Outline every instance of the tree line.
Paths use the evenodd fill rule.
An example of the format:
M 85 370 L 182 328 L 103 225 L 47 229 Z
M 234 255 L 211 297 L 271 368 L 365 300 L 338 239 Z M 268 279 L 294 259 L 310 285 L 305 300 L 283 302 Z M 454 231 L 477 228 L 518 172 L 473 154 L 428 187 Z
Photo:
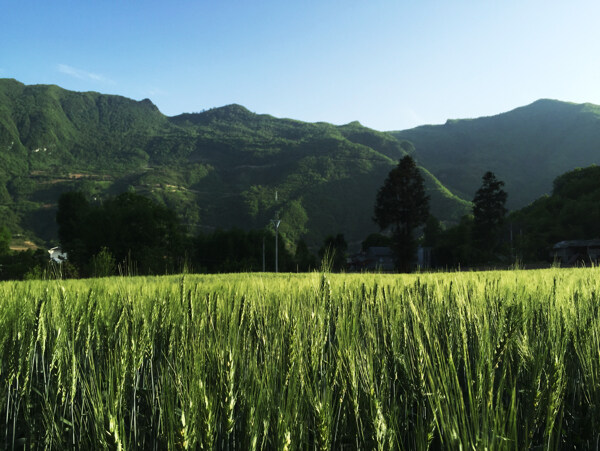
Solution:
M 432 249 L 433 266 L 455 266 L 461 262 L 471 265 L 480 265 L 493 263 L 501 259 L 504 253 L 502 246 L 502 231 L 507 210 L 505 206 L 508 194 L 503 189 L 504 183 L 496 178 L 495 174 L 489 171 L 483 175 L 481 187 L 477 191 L 473 200 L 473 214 L 463 218 L 457 226 L 443 230 L 439 221 L 429 213 L 429 197 L 426 193 L 423 177 L 413 158 L 408 155 L 401 159 L 397 166 L 391 170 L 383 185 L 377 193 L 373 219 L 383 232 L 389 232 L 390 245 L 395 257 L 396 268 L 402 272 L 411 271 L 416 265 L 416 253 L 419 243 Z M 419 241 L 416 232 L 422 230 L 422 236 Z
M 100 202 L 90 201 L 82 192 L 67 192 L 59 197 L 57 219 L 60 244 L 69 257 L 63 268 L 64 275 L 85 277 L 118 274 L 163 274 L 180 272 L 184 270 L 209 273 L 274 271 L 275 242 L 279 242 L 277 251 L 280 271 L 308 271 L 322 267 L 334 271 L 345 270 L 348 246 L 342 233 L 327 237 L 317 255 L 312 254 L 302 239 L 292 246 L 282 240 L 275 240 L 274 230 L 215 230 L 190 236 L 181 224 L 175 212 L 151 199 L 132 192 L 127 192 Z M 405 156 L 389 174 L 376 196 L 373 221 L 389 236 L 370 236 L 363 245 L 386 243 L 394 252 L 397 271 L 407 272 L 415 268 L 415 257 L 418 244 L 417 230 L 425 231 L 420 243 L 435 248 L 435 254 L 440 263 L 450 264 L 463 257 L 459 252 L 468 242 L 470 247 L 470 262 L 482 262 L 494 258 L 498 250 L 498 237 L 506 211 L 506 194 L 502 189 L 503 184 L 490 171 L 484 175 L 482 187 L 474 198 L 473 218 L 468 220 L 471 240 L 464 240 L 460 233 L 460 225 L 452 229 L 442 230 L 438 221 L 429 214 L 429 197 L 425 191 L 423 178 L 415 162 L 410 156 Z
M 486 172 L 472 202 L 472 214 L 462 217 L 458 224 L 447 227 L 429 213 L 429 200 L 419 168 L 412 157 L 405 155 L 390 172 L 376 195 L 373 220 L 380 227 L 380 233 L 368 235 L 361 245 L 364 252 L 371 246 L 388 247 L 393 251 L 396 271 L 409 272 L 417 267 L 416 249 L 421 246 L 431 250 L 430 266 L 434 268 L 482 267 L 505 266 L 519 260 L 529 262 L 549 261 L 553 243 L 561 240 L 595 238 L 599 236 L 600 200 L 600 168 L 594 166 L 564 174 L 556 179 L 552 195 L 544 197 L 525 208 L 507 215 L 505 184 L 491 172 Z M 175 211 L 151 199 L 130 191 L 102 201 L 94 201 L 80 191 L 64 193 L 60 196 L 56 218 L 61 246 L 68 255 L 68 260 L 59 265 L 48 264 L 47 251 L 9 252 L 10 233 L 5 227 L 0 229 L 0 280 L 48 276 L 71 277 L 90 277 L 120 274 L 166 274 L 187 271 L 210 273 L 274 271 L 275 251 L 275 235 L 273 230 L 214 230 L 191 236 L 181 223 Z M 279 270 L 285 272 L 320 270 L 343 271 L 347 269 L 348 246 L 342 233 L 327 236 L 316 256 L 302 239 L 293 244 L 278 239 Z
M 189 271 L 212 273 L 267 271 L 274 271 L 275 236 L 272 230 L 253 230 L 247 231 L 235 228 L 228 230 L 215 230 L 190 236 L 173 210 L 135 192 L 127 192 L 100 202 L 91 202 L 83 193 L 75 191 L 62 194 L 59 199 L 57 215 L 58 233 L 62 249 L 68 254 L 68 260 L 64 263 L 69 275 L 77 277 L 107 276 L 115 274 L 165 274 Z M 317 268 L 318 263 L 303 240 L 296 242 L 293 250 L 280 238 L 277 251 L 280 271 L 309 271 Z

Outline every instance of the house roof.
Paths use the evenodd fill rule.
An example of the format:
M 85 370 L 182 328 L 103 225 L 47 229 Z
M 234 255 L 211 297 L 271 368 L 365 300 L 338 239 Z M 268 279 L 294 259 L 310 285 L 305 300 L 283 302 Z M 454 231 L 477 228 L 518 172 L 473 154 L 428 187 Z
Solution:
M 577 247 L 600 247 L 600 239 L 594 239 L 592 240 L 567 240 L 556 243 L 553 247 L 553 249 L 561 249 Z

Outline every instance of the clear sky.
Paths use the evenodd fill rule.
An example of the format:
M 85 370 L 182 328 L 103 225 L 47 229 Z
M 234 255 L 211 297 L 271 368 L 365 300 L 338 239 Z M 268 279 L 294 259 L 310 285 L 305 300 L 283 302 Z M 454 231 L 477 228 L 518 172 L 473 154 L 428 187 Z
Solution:
M 70 0 L 0 0 L 0 78 L 14 78 L 26 84 L 55 84 L 71 90 L 117 94 L 137 99 L 150 98 L 167 116 L 197 111 L 236 102 L 255 112 L 308 121 L 324 121 L 341 124 L 355 120 L 378 130 L 398 130 L 428 123 L 442 123 L 449 118 L 467 118 L 500 113 L 544 98 L 600 104 L 600 1 L 596 0 L 494 0 L 359 0 L 258 0 L 250 1 L 214 0 Z

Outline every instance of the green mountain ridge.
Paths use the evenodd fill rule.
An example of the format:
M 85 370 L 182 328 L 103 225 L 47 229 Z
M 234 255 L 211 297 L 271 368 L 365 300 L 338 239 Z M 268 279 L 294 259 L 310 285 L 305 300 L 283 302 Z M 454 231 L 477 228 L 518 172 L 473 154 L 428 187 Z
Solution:
M 508 206 L 512 209 L 520 208 L 551 191 L 554 178 L 572 169 L 600 163 L 600 107 L 589 103 L 578 104 L 546 99 L 541 99 L 529 105 L 499 115 L 473 119 L 449 120 L 443 125 L 427 125 L 408 130 L 389 132 L 398 139 L 410 141 L 415 147 L 415 157 L 445 186 L 462 198 L 471 199 L 481 182 L 481 175 L 489 169 L 506 183 L 505 190 L 509 193 Z
M 355 246 L 376 228 L 371 219 L 376 192 L 390 170 L 405 153 L 414 151 L 412 145 L 389 134 L 369 129 L 355 122 L 340 126 L 324 123 L 308 123 L 253 113 L 239 105 L 230 105 L 201 112 L 167 117 L 148 99 L 140 101 L 92 92 L 73 92 L 51 85 L 25 85 L 14 80 L 0 79 L 0 206 L 4 222 L 15 232 L 20 231 L 48 242 L 56 240 L 55 213 L 57 200 L 61 192 L 77 189 L 98 200 L 128 190 L 147 194 L 177 211 L 193 232 L 221 227 L 265 228 L 278 211 L 282 220 L 281 234 L 290 244 L 303 236 L 312 247 L 318 246 L 326 235 L 342 232 Z M 434 214 L 447 221 L 456 220 L 469 209 L 469 204 L 452 193 L 425 169 L 424 176 L 431 195 Z
M 384 132 L 368 129 L 356 121 L 338 126 L 323 122 L 309 123 L 254 113 L 237 103 L 197 113 L 186 113 L 171 117 L 163 115 L 149 99 L 139 101 L 95 92 L 72 92 L 53 85 L 25 85 L 12 79 L 0 79 L 0 210 L 3 222 L 13 230 L 51 245 L 56 239 L 55 213 L 57 200 L 61 192 L 77 189 L 98 200 L 130 189 L 150 196 L 176 210 L 193 233 L 221 228 L 261 229 L 267 226 L 278 211 L 282 220 L 281 235 L 290 244 L 302 237 L 315 249 L 328 234 L 343 233 L 355 249 L 366 235 L 377 230 L 371 219 L 375 195 L 389 171 L 406 152 L 412 154 L 420 165 L 431 197 L 432 213 L 445 222 L 455 222 L 470 210 L 470 201 L 481 183 L 481 176 L 489 170 L 506 183 L 509 209 L 519 209 L 551 190 L 553 178 L 575 168 L 600 163 L 600 106 L 543 99 L 500 115 L 471 119 L 448 120 L 444 125 L 427 125 L 404 131 Z

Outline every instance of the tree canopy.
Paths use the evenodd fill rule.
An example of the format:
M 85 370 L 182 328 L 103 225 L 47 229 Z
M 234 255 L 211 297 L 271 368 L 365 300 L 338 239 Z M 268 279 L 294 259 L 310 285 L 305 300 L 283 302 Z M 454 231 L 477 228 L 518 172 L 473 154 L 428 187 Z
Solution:
M 180 269 L 184 255 L 184 245 L 185 233 L 174 211 L 167 208 L 146 197 L 133 193 L 123 193 L 102 203 L 91 204 L 82 193 L 70 192 L 60 196 L 57 220 L 61 245 L 68 255 L 70 261 L 79 269 L 81 274 L 90 275 L 95 271 L 89 267 L 98 261 L 92 259 L 102 252 L 109 252 L 118 264 L 125 265 L 141 274 L 152 274 L 163 273 Z
M 516 251 L 524 261 L 547 261 L 550 257 L 553 245 L 560 241 L 567 240 L 587 240 L 600 238 L 600 166 L 592 166 L 585 168 L 581 168 L 570 171 L 556 178 L 552 194 L 540 198 L 528 206 L 511 214 L 508 220 L 513 228 Z
M 346 261 L 348 245 L 343 234 L 340 233 L 336 235 L 330 235 L 326 237 L 322 246 L 319 251 L 319 258 L 321 259 L 323 266 L 330 266 L 329 270 L 336 271 L 340 271 L 344 269 L 346 265 Z
M 393 249 L 396 255 L 398 268 L 404 271 L 408 271 L 415 258 L 416 250 L 416 241 L 413 235 L 416 228 L 424 224 L 429 215 L 429 197 L 426 193 L 423 178 L 413 158 L 407 155 L 401 159 L 397 166 L 390 171 L 383 185 L 377 193 L 373 219 L 379 226 L 383 230 L 391 228 L 393 241 Z
M 491 255 L 496 251 L 499 245 L 499 233 L 505 217 L 507 210 L 505 206 L 507 198 L 507 193 L 503 190 L 504 182 L 497 179 L 493 172 L 487 171 L 482 178 L 482 184 L 476 193 L 473 202 L 473 227 L 472 232 L 474 245 L 480 252 L 482 258 L 485 259 Z

